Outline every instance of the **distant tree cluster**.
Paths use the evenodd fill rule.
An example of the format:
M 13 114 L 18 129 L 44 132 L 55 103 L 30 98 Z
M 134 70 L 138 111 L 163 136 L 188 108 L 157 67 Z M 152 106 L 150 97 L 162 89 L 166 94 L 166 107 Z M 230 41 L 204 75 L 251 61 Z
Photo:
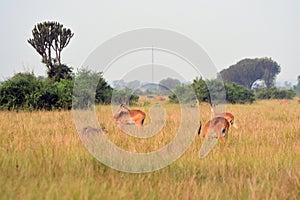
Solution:
M 163 95 L 161 96 L 169 95 L 171 92 L 176 86 L 182 84 L 179 80 L 171 78 L 165 78 L 167 79 L 162 79 L 158 84 L 154 84 L 145 82 L 141 83 L 141 82 L 137 80 L 126 82 L 123 80 L 114 80 L 112 84 L 114 89 L 120 90 L 124 90 L 129 89 L 133 90 L 135 94 L 142 95 L 142 96 L 153 95 Z
M 235 84 L 236 83 L 227 84 L 215 79 L 209 80 L 204 80 L 200 77 L 196 77 L 191 85 L 179 85 L 175 87 L 174 94 L 169 96 L 169 101 L 172 103 L 179 103 L 178 98 L 183 100 L 183 102 L 191 102 L 196 100 L 196 97 L 199 102 L 207 102 L 211 104 L 214 103 L 230 103 L 234 104 L 238 103 L 240 104 L 249 103 L 253 103 L 255 100 L 254 94 L 246 88 L 242 86 Z M 191 87 L 194 90 L 190 90 Z
M 182 85 L 177 85 L 174 90 L 174 92 L 170 95 L 169 96 L 169 102 L 172 103 L 190 103 L 195 102 L 196 98 L 195 94 L 191 85 L 190 85 L 180 84 Z
M 158 83 L 161 85 L 169 89 L 170 90 L 174 89 L 176 86 L 181 84 L 181 82 L 179 80 L 171 78 L 165 78 L 167 79 L 163 79 Z
M 295 97 L 296 95 L 295 91 L 291 89 L 285 90 L 287 89 L 279 89 L 275 87 L 273 87 L 269 89 L 260 89 L 256 94 L 257 99 L 291 99 Z
M 125 89 L 115 90 L 113 91 L 112 98 L 112 103 L 119 104 L 133 105 L 137 104 L 138 100 L 139 100 L 139 96 L 136 94 L 135 93 L 132 89 L 128 88 L 123 88 Z
M 228 68 L 221 71 L 220 74 L 222 78 L 226 83 L 230 83 L 234 82 L 247 88 L 250 90 L 254 82 L 259 79 L 264 80 L 265 84 L 268 89 L 274 86 L 276 75 L 280 73 L 280 66 L 274 61 L 270 58 L 256 58 L 254 59 L 244 59 L 240 61 L 236 64 L 231 66 Z

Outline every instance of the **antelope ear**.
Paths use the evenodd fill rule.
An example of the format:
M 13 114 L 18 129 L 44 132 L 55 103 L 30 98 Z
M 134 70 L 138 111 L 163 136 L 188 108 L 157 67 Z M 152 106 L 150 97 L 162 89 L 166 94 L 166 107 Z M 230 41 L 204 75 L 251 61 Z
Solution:
M 235 123 L 235 122 L 231 125 L 236 129 L 238 129 L 238 127 Z

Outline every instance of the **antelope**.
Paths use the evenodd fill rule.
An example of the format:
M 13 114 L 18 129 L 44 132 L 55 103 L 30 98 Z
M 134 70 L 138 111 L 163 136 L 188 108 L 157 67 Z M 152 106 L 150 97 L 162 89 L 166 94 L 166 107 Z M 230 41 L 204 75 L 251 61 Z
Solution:
M 222 117 L 216 117 L 209 121 L 208 121 L 206 125 L 205 126 L 205 130 L 207 127 L 207 131 L 204 136 L 205 138 L 200 150 L 199 155 L 200 158 L 203 158 L 209 154 L 209 153 L 214 147 L 217 144 L 218 140 L 222 143 L 224 143 L 228 136 L 228 132 L 230 125 L 230 124 L 226 118 Z
M 237 128 L 237 127 L 234 120 L 234 115 L 228 112 L 219 113 L 215 113 L 212 106 L 210 105 L 211 110 L 213 114 L 212 115 L 212 119 L 210 120 L 205 124 L 203 133 L 202 137 L 205 138 L 203 143 L 199 154 L 200 158 L 203 158 L 208 155 L 208 154 L 218 142 L 218 139 L 223 144 L 228 137 L 228 133 L 230 126 Z M 198 131 L 198 135 L 199 135 L 201 131 L 202 125 L 201 120 L 200 122 L 200 126 Z
M 103 133 L 105 134 L 109 132 L 105 129 L 100 128 L 96 128 L 89 126 L 87 126 L 83 128 L 82 132 L 83 134 L 98 133 Z
M 290 103 L 289 100 L 283 100 L 285 101 L 281 101 L 280 104 L 281 105 L 286 105 Z
M 238 128 L 236 124 L 234 119 L 234 115 L 233 114 L 228 112 L 223 112 L 225 113 L 221 113 L 215 114 L 215 117 L 224 117 L 230 124 L 230 126 L 232 126 L 237 129 Z
M 223 138 L 227 138 L 228 136 L 228 132 L 230 125 L 229 121 L 226 118 L 222 117 L 216 117 L 209 121 L 208 121 L 204 128 L 206 130 L 204 134 L 204 138 L 205 137 L 210 134 L 214 133 L 217 135 L 220 142 L 224 142 Z
M 230 125 L 230 123 L 226 118 L 221 116 L 218 116 L 210 120 L 205 124 L 204 128 L 204 132 L 202 136 L 202 137 L 206 137 L 212 131 L 216 132 L 218 136 L 220 141 L 223 141 L 221 137 L 219 136 L 226 136 L 227 139 L 227 133 L 229 129 Z M 199 133 L 201 129 L 201 124 L 200 127 L 198 134 L 201 134 Z M 222 134 L 219 134 L 219 133 L 221 129 Z
M 208 105 L 208 102 L 203 101 L 199 104 L 204 105 Z
M 159 101 L 165 101 L 167 99 L 161 96 L 158 96 L 157 99 Z
M 213 118 L 219 117 L 223 117 L 224 118 L 229 122 L 230 126 L 232 126 L 237 129 L 238 128 L 235 122 L 234 115 L 228 112 L 219 113 L 215 114 L 213 109 L 211 106 L 211 110 L 213 114 Z M 204 127 L 204 132 L 203 137 L 205 137 L 206 136 L 210 126 L 210 122 L 211 120 L 207 122 Z M 198 130 L 198 136 L 201 132 L 202 124 L 200 121 L 200 126 Z
M 120 104 L 119 108 L 118 109 L 114 114 L 113 116 L 117 123 L 121 125 L 134 123 L 137 127 L 142 127 L 145 119 L 146 115 L 143 111 L 139 110 L 131 110 L 124 105 L 125 104 Z

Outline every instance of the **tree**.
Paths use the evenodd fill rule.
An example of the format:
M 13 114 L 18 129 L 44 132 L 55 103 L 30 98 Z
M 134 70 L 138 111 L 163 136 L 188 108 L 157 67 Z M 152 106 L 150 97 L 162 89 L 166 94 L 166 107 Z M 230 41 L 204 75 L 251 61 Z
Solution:
M 159 84 L 165 87 L 166 87 L 171 90 L 172 88 L 173 90 L 176 86 L 181 84 L 181 82 L 179 80 L 171 78 L 166 78 L 168 79 L 164 79 L 159 82 Z
M 236 64 L 231 66 L 227 69 L 221 70 L 220 74 L 223 80 L 228 83 L 234 82 L 247 88 L 250 89 L 252 85 L 256 80 L 261 79 L 265 82 L 267 88 L 270 88 L 274 86 L 276 75 L 280 73 L 280 66 L 274 61 L 270 58 L 256 58 L 254 59 L 244 59 L 240 61 Z
M 88 109 L 96 103 L 97 104 L 107 104 L 111 102 L 112 90 L 112 88 L 108 85 L 107 81 L 103 78 L 103 73 L 99 72 L 92 71 L 88 69 L 80 69 L 76 75 L 73 92 L 73 108 Z
M 193 81 L 192 86 L 194 90 L 196 95 L 199 102 L 210 102 L 210 97 L 208 88 L 206 82 L 201 78 L 203 77 L 196 77 Z
M 59 65 L 55 64 L 54 65 L 48 72 L 48 74 L 49 78 L 53 79 L 55 82 L 59 82 L 61 79 L 70 80 L 73 78 L 72 68 L 71 68 L 64 64 Z
M 188 85 L 180 84 L 182 85 L 177 85 L 174 90 L 174 91 L 175 92 L 170 95 L 169 96 L 169 102 L 172 103 L 190 103 L 195 102 L 196 98 L 192 85 Z
M 49 78 L 54 78 L 55 81 L 59 81 L 60 79 L 69 75 L 72 70 L 67 65 L 62 65 L 61 60 L 61 52 L 69 43 L 74 34 L 71 30 L 63 27 L 64 26 L 57 22 L 43 22 L 38 24 L 33 27 L 32 34 L 33 38 L 28 39 L 28 43 L 35 49 L 42 58 L 42 62 L 46 65 Z M 63 71 L 65 73 L 60 73 Z
M 254 95 L 246 88 L 242 86 L 238 85 L 234 83 L 228 84 L 224 84 L 220 81 L 217 79 L 205 80 L 205 81 L 200 77 L 201 78 L 195 77 L 197 78 L 193 80 L 192 86 L 195 91 L 195 93 L 199 102 L 207 102 L 211 104 L 214 103 L 224 103 L 224 99 L 225 100 L 229 103 L 235 104 L 236 103 L 242 103 L 240 104 L 249 103 L 253 103 L 254 99 Z

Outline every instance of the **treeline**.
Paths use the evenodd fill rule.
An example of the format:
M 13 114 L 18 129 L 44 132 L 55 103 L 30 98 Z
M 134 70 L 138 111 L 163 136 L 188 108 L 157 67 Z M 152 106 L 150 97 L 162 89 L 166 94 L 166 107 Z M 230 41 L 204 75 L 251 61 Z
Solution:
M 103 78 L 102 74 L 88 70 L 84 69 L 78 72 L 70 79 L 62 79 L 58 82 L 53 81 L 53 79 L 36 77 L 33 73 L 18 73 L 11 78 L 3 82 L 0 86 L 0 110 L 40 110 L 71 109 L 72 107 L 79 108 L 83 106 L 87 107 L 93 104 L 92 102 L 106 104 L 110 103 L 112 93 L 112 89 Z M 85 82 L 81 81 L 81 87 L 77 87 L 75 94 L 73 91 L 74 83 L 76 78 L 85 80 Z M 99 80 L 96 90 L 92 91 L 90 87 L 92 81 L 96 81 Z M 72 99 L 72 93 L 73 95 L 73 102 Z
M 125 103 L 130 104 L 138 103 L 139 97 L 132 89 L 126 88 L 117 90 L 112 88 L 103 77 L 102 73 L 85 69 L 81 69 L 69 79 L 62 79 L 58 82 L 52 80 L 54 79 L 37 77 L 32 73 L 19 73 L 0 84 L 0 110 L 67 110 L 74 108 L 89 108 L 95 104 Z M 228 103 L 237 104 L 253 103 L 257 99 L 292 99 L 296 95 L 295 91 L 291 89 L 287 90 L 283 90 L 273 87 L 269 89 L 263 88 L 254 92 L 242 86 L 235 83 L 226 83 L 216 80 L 207 80 L 197 77 L 192 84 L 179 84 L 174 88 L 173 93 L 168 96 L 171 103 L 179 103 L 179 99 L 183 103 L 196 101 L 196 97 L 199 102 L 207 102 L 211 103 L 212 99 L 216 103 L 224 100 Z M 74 84 L 76 89 L 74 91 Z
M 255 95 L 249 90 L 235 83 L 228 84 L 223 82 L 216 79 L 208 80 L 204 80 L 200 77 L 201 78 L 197 77 L 192 84 L 188 85 L 180 84 L 182 85 L 177 85 L 175 89 L 173 94 L 169 96 L 170 102 L 173 103 L 179 103 L 179 99 L 183 103 L 193 102 L 197 99 L 199 102 L 218 103 L 226 103 L 224 102 L 235 104 L 253 103 L 255 100 Z
M 25 73 L 18 73 L 9 79 L 0 84 L 0 110 L 26 110 L 30 111 L 35 110 L 69 110 L 73 108 L 76 109 L 85 109 L 90 108 L 96 104 L 110 104 L 113 97 L 113 102 L 118 104 L 119 102 L 129 104 L 134 104 L 138 102 L 139 96 L 133 93 L 133 91 L 129 88 L 114 90 L 103 77 L 103 73 L 93 71 L 86 69 L 81 69 L 69 79 L 61 79 L 57 82 L 50 78 L 37 77 L 32 73 L 27 72 Z
M 262 88 L 255 90 L 251 90 L 247 88 L 233 82 L 231 83 L 225 83 L 217 79 L 207 80 L 197 77 L 191 85 L 181 84 L 176 86 L 173 94 L 169 95 L 170 103 L 179 103 L 180 100 L 182 104 L 195 101 L 196 99 L 200 102 L 217 103 L 224 103 L 239 104 L 252 103 L 258 99 L 291 99 L 296 96 L 296 92 L 292 89 L 280 89 L 275 87 L 269 88 Z

